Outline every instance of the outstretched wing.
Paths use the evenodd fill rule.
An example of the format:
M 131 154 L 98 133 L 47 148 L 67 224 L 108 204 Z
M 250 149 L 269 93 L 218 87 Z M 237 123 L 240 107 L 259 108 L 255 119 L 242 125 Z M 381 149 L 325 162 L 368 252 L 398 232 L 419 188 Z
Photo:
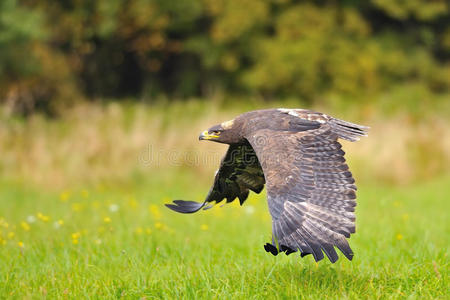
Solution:
M 354 179 L 345 162 L 344 153 L 338 140 L 339 136 L 349 140 L 365 134 L 365 127 L 347 123 L 343 123 L 336 119 L 324 121 L 318 129 L 296 132 L 260 130 L 247 138 L 254 149 L 262 166 L 267 183 L 268 205 L 272 219 L 273 245 L 265 244 L 265 250 L 275 255 L 280 251 L 285 251 L 287 255 L 298 250 L 303 255 L 312 254 L 316 261 L 324 259 L 323 250 L 332 263 L 339 259 L 334 247 L 339 248 L 350 261 L 353 257 L 353 253 L 346 239 L 355 231 L 355 217 L 354 213 L 356 202 Z
M 202 208 L 206 209 L 211 207 L 206 204 L 214 201 L 218 203 L 226 199 L 227 204 L 237 198 L 239 199 L 241 206 L 247 198 L 250 190 L 260 194 L 264 186 L 265 182 L 264 174 L 257 157 L 251 145 L 247 143 L 239 145 L 230 145 L 226 154 L 222 160 L 221 165 L 215 176 L 214 183 L 203 203 L 193 201 L 173 200 L 174 204 L 166 204 L 167 207 L 177 212 L 184 213 L 194 213 Z

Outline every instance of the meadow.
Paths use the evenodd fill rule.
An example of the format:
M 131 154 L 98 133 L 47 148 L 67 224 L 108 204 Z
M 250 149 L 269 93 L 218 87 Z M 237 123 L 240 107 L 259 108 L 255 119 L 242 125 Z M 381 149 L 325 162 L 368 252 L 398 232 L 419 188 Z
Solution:
M 68 112 L 63 119 L 50 119 L 37 115 L 27 119 L 1 116 L 0 145 L 2 149 L 0 164 L 0 298 L 33 299 L 39 298 L 104 299 L 203 299 L 289 299 L 447 299 L 449 292 L 449 220 L 450 172 L 448 102 L 436 100 L 436 107 L 412 105 L 408 111 L 387 101 L 385 106 L 360 105 L 353 109 L 342 109 L 349 106 L 338 104 L 325 110 L 339 117 L 370 125 L 372 130 L 368 138 L 356 144 L 344 143 L 349 162 L 358 184 L 357 232 L 349 241 L 356 255 L 351 263 L 342 256 L 335 265 L 325 260 L 316 264 L 311 256 L 300 258 L 299 254 L 272 256 L 264 251 L 263 244 L 271 240 L 271 224 L 264 193 L 251 196 L 241 208 L 236 202 L 192 215 L 178 215 L 162 206 L 174 199 L 201 200 L 209 189 L 214 171 L 226 146 L 197 142 L 197 133 L 211 125 L 230 118 L 239 112 L 270 104 L 252 103 L 225 109 L 221 103 L 190 102 L 149 106 L 134 104 L 79 105 Z M 300 106 L 290 102 L 278 104 L 285 106 Z

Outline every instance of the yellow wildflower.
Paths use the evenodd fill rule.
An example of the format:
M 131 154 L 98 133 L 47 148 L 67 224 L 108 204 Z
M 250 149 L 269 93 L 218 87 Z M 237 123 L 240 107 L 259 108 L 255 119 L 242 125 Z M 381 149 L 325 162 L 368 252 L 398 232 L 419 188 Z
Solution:
M 44 222 L 48 222 L 50 219 L 50 217 L 42 214 L 43 213 L 38 213 L 37 215 L 38 219 Z
M 9 239 L 13 239 L 15 235 L 15 233 L 13 232 L 9 232 L 7 236 Z
M 62 202 L 64 202 L 68 201 L 69 197 L 70 197 L 70 193 L 67 191 L 65 191 L 61 193 L 59 199 L 60 197 L 60 201 Z
M 104 185 L 103 185 L 99 183 L 96 187 L 97 191 L 102 192 L 106 191 L 105 190 L 105 189 Z
M 396 239 L 398 240 L 402 240 L 403 239 L 403 235 L 399 233 L 399 234 L 396 235 Z
M 270 218 L 268 213 L 264 213 L 260 215 L 260 217 L 262 221 L 270 221 Z
M 138 206 L 138 203 L 134 197 L 129 197 L 128 201 L 128 205 L 132 208 L 134 209 L 135 208 Z
M 73 238 L 72 243 L 76 245 L 77 244 L 79 243 L 78 239 L 74 239 Z
M 211 209 L 210 212 L 211 210 L 211 214 L 215 215 L 213 216 L 222 217 L 223 215 L 223 210 L 221 209 Z
M 135 229 L 135 233 L 139 235 L 143 233 L 143 228 L 142 227 L 138 227 Z
M 112 221 L 110 217 L 104 217 L 103 219 L 104 223 L 111 223 L 111 221 Z
M 163 228 L 163 224 L 159 222 L 156 222 L 155 224 L 155 228 L 158 229 L 162 229 Z
M 89 198 L 89 191 L 85 189 L 84 188 L 81 192 L 81 196 L 84 198 Z
M 206 224 L 203 224 L 200 226 L 201 230 L 207 231 L 209 228 L 210 227 Z
M 71 208 L 74 212 L 78 212 L 82 210 L 82 204 L 77 202 L 73 203 L 72 202 Z
M 18 245 L 21 249 L 22 248 L 24 247 L 24 243 L 20 241 L 19 240 Z
M 64 223 L 64 221 L 60 219 L 59 220 L 54 222 L 54 228 L 57 229 L 61 227 Z
M 9 225 L 6 221 L 5 219 L 1 218 L 0 219 L 0 226 L 5 227 L 3 228 L 8 228 L 9 226 Z
M 160 219 L 161 217 L 161 213 L 158 206 L 154 204 L 150 204 L 152 205 L 149 205 L 149 211 L 153 216 L 156 219 Z
M 21 226 L 24 231 L 29 231 L 30 229 L 30 227 L 28 223 L 26 222 L 21 222 Z
M 79 232 L 75 232 L 74 234 L 73 232 L 71 236 L 73 240 L 74 238 L 74 240 L 79 238 L 81 235 L 81 233 Z

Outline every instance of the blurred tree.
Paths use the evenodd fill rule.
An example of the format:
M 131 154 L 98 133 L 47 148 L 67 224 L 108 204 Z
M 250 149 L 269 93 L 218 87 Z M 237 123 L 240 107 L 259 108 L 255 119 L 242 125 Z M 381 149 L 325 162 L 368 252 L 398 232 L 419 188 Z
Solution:
M 402 20 L 406 20 L 412 18 L 423 21 L 432 21 L 441 16 L 445 16 L 448 12 L 448 3 L 444 0 L 431 0 L 433 1 L 425 0 L 373 0 L 373 3 L 384 11 L 390 16 L 396 19 Z
M 227 93 L 258 94 L 268 97 L 299 96 L 312 100 L 324 93 L 375 93 L 409 81 L 419 82 L 433 92 L 447 92 L 450 85 L 450 23 L 448 3 L 444 0 L 377 0 L 365 1 L 343 0 L 316 1 L 310 0 L 179 0 L 175 1 L 159 0 L 2 0 L 0 4 L 0 100 L 20 112 L 28 112 L 40 108 L 50 112 L 84 96 L 88 98 L 105 97 L 141 97 L 150 98 L 163 94 L 174 97 L 207 96 L 221 89 Z
M 71 83 L 70 74 L 64 67 L 60 68 L 61 62 L 64 58 L 47 46 L 45 42 L 48 34 L 44 24 L 44 16 L 41 12 L 32 10 L 22 6 L 15 0 L 5 0 L 0 2 L 0 99 L 7 104 L 8 109 L 25 113 L 33 111 L 37 108 L 45 108 L 50 104 L 46 99 L 50 97 L 56 97 L 60 98 Z M 55 67 L 58 71 L 52 72 Z M 60 84 L 59 88 L 54 88 Z

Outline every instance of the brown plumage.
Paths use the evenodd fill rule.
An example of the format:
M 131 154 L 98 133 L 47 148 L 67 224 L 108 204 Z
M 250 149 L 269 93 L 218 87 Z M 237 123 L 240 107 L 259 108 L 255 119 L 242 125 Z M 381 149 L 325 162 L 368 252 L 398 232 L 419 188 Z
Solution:
M 230 121 L 212 127 L 200 135 L 200 140 L 210 140 L 231 145 L 228 150 L 215 177 L 214 183 L 204 202 L 175 200 L 173 204 L 166 204 L 170 209 L 182 213 L 191 213 L 212 207 L 208 203 L 218 203 L 225 199 L 230 202 L 237 198 L 242 205 L 247 198 L 250 190 L 259 193 L 266 183 L 269 210 L 272 218 L 272 244 L 268 243 L 264 246 L 266 251 L 276 255 L 281 252 L 288 254 L 299 251 L 302 257 L 311 253 L 317 262 L 324 258 L 323 251 L 333 264 L 338 258 L 335 246 L 351 261 L 353 253 L 346 239 L 355 231 L 356 185 L 351 173 L 348 169 L 338 138 L 354 142 L 367 135 L 368 127 L 349 123 L 315 111 L 300 109 L 272 109 L 247 112 Z

